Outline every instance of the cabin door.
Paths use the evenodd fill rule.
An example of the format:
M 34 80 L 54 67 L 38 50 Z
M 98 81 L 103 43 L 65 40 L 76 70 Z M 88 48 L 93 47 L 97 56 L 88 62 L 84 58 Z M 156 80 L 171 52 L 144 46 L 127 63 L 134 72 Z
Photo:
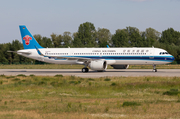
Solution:
M 149 58 L 152 59 L 154 59 L 154 49 L 151 49 L 150 52 Z
M 74 55 L 74 51 L 70 51 L 70 56 L 73 56 Z

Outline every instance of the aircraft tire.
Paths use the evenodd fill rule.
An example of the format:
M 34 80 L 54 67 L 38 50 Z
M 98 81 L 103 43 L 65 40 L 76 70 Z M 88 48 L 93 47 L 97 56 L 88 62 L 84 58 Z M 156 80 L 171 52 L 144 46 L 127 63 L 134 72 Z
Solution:
M 87 68 L 82 68 L 82 72 L 85 73 L 89 71 L 89 69 Z

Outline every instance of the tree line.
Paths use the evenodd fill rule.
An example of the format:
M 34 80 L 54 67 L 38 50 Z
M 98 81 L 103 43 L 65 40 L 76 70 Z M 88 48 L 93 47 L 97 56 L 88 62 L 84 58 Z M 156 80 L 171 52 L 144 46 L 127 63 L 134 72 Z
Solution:
M 167 50 L 170 54 L 174 56 L 176 60 L 172 63 L 180 63 L 180 33 L 179 31 L 175 31 L 173 28 L 169 28 L 161 32 L 159 32 L 156 30 L 152 28 L 148 28 L 144 31 L 140 31 L 138 28 L 129 26 L 124 29 L 117 29 L 115 33 L 116 34 L 111 34 L 109 30 L 105 28 L 98 28 L 96 31 L 94 24 L 89 22 L 87 22 L 80 24 L 80 25 L 77 32 L 73 33 L 73 34 L 69 32 L 65 32 L 62 34 L 57 34 L 51 33 L 50 38 L 46 37 L 42 37 L 42 36 L 38 34 L 34 35 L 34 37 L 37 41 L 42 47 L 56 48 L 77 47 L 107 47 L 108 44 L 111 47 L 150 47 L 155 46 L 153 47 L 161 48 Z M 16 51 L 22 49 L 23 49 L 23 47 L 22 43 L 17 40 L 13 40 L 12 43 L 8 43 L 0 44 L 0 63 L 3 64 L 13 64 L 34 63 L 43 63 L 38 61 L 37 61 L 18 55 L 15 53 L 9 53 L 6 51 Z

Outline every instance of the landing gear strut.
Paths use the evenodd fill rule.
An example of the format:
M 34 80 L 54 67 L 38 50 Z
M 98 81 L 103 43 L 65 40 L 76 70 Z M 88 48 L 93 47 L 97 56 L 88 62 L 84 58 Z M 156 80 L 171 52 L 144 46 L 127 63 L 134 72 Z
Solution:
M 157 72 L 156 65 L 153 65 L 153 72 Z
M 89 71 L 88 67 L 87 69 L 88 64 L 89 63 L 85 62 L 85 66 L 86 67 L 82 68 L 82 72 L 84 73 Z

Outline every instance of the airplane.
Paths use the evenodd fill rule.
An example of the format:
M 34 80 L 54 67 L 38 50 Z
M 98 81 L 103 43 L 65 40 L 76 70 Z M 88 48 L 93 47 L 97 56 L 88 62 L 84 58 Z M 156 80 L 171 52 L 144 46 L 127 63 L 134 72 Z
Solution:
M 156 65 L 161 64 L 165 64 L 170 63 L 174 61 L 174 57 L 167 52 L 166 50 L 158 48 L 150 47 L 140 47 L 124 48 L 126 47 L 118 48 L 110 48 L 108 45 L 107 48 L 69 48 L 71 47 L 65 48 L 44 48 L 41 46 L 39 44 L 31 34 L 24 24 L 19 26 L 23 44 L 24 49 L 16 51 L 16 53 L 25 57 L 30 58 L 44 62 L 58 64 L 79 64 L 84 65 L 84 68 L 82 68 L 82 73 L 90 71 L 87 67 L 91 68 L 91 70 L 101 71 L 105 71 L 106 70 L 108 65 L 112 66 L 115 69 L 126 69 L 131 65 L 153 65 L 153 72 L 157 72 Z

